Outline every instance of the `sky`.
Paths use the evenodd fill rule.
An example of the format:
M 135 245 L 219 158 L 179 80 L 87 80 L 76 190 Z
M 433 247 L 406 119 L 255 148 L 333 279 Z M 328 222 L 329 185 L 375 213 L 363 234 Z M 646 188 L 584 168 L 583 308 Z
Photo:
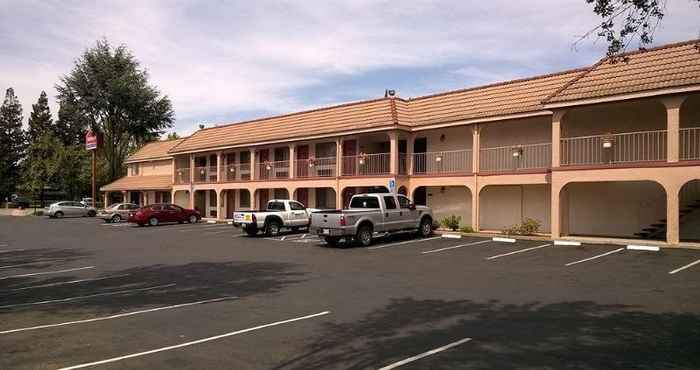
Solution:
M 395 89 L 398 96 L 406 98 L 585 66 L 595 62 L 605 53 L 606 43 L 592 38 L 576 44 L 578 38 L 600 22 L 585 0 L 397 1 L 354 0 L 350 1 L 88 1 L 0 1 L 0 90 L 13 87 L 23 105 L 25 122 L 42 89 L 48 93 L 54 118 L 57 112 L 55 84 L 70 71 L 76 59 L 99 39 L 106 39 L 114 45 L 125 44 L 149 73 L 151 83 L 171 99 L 176 117 L 172 130 L 181 135 L 191 134 L 201 123 L 210 126 L 347 102 L 382 97 L 386 89 Z M 655 33 L 655 45 L 698 38 L 700 29 L 700 11 L 696 0 L 669 0 L 666 17 Z

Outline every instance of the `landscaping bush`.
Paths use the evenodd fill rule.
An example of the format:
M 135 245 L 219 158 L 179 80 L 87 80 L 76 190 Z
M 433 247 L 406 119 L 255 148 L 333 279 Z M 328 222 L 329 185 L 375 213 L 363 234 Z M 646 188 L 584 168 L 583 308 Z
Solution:
M 452 215 L 442 219 L 440 222 L 442 226 L 451 230 L 454 231 L 458 230 L 460 226 L 461 220 L 461 216 L 458 216 Z
M 460 229 L 461 232 L 466 233 L 473 233 L 475 232 L 473 228 L 470 226 L 465 226 Z
M 506 235 L 532 235 L 538 232 L 542 224 L 537 220 L 530 218 L 526 218 L 521 224 L 517 225 L 513 225 L 512 227 L 508 228 L 502 230 L 502 233 Z

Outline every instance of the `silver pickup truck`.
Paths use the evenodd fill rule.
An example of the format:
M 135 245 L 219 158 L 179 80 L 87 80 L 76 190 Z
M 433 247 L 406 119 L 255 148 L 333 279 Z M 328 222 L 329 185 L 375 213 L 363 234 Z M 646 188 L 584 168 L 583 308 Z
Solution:
M 375 233 L 389 233 L 410 230 L 416 230 L 421 237 L 428 237 L 432 232 L 432 212 L 430 208 L 423 206 L 415 206 L 406 196 L 390 193 L 375 193 L 371 194 L 359 194 L 352 197 L 348 209 L 313 212 L 311 216 L 310 233 L 316 234 L 325 239 L 329 246 L 335 246 L 342 237 L 347 240 L 354 239 L 364 246 L 369 246 Z
M 234 226 L 239 226 L 243 228 L 248 235 L 256 235 L 259 231 L 263 231 L 268 236 L 277 236 L 284 227 L 293 230 L 309 225 L 310 214 L 317 209 L 309 209 L 299 202 L 292 200 L 275 200 L 268 201 L 268 202 L 265 210 L 242 211 L 234 212 Z

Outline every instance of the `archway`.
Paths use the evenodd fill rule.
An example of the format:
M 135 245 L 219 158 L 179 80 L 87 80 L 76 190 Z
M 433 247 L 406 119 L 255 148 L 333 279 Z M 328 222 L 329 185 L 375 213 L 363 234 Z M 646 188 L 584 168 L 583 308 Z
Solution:
M 407 186 L 400 186 L 397 192 L 399 193 L 397 194 L 401 194 L 407 196 L 408 196 L 408 191 L 406 187 Z
M 217 206 L 218 202 L 216 191 L 212 190 L 196 190 L 194 196 L 194 209 L 198 210 L 203 217 L 208 218 L 217 218 L 218 216 Z
M 687 182 L 680 190 L 679 195 L 679 232 L 681 241 L 692 242 L 700 242 L 700 179 Z
M 522 184 L 520 185 L 489 185 L 482 188 L 479 194 L 479 226 L 481 230 L 499 231 L 522 223 L 527 219 L 533 219 L 539 222 L 540 226 L 539 232 L 549 232 L 551 224 L 550 220 L 551 206 L 551 186 L 547 184 Z

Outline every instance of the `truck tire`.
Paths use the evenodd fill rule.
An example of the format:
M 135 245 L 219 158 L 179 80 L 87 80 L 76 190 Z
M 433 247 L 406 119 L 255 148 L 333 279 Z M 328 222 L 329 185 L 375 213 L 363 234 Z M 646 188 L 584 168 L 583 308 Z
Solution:
M 428 217 L 424 217 L 421 221 L 419 226 L 418 233 L 419 236 L 424 238 L 429 236 L 432 235 L 433 230 L 432 229 L 432 220 Z
M 325 241 L 329 247 L 337 247 L 340 239 L 339 237 L 338 237 L 329 236 L 324 238 Z
M 249 227 L 244 229 L 247 235 L 252 236 L 256 236 L 258 232 L 258 229 L 256 228 Z
M 355 237 L 355 240 L 359 242 L 362 246 L 367 247 L 371 244 L 372 240 L 372 228 L 370 225 L 364 224 L 359 227 Z
M 276 220 L 272 220 L 268 221 L 265 228 L 265 232 L 267 236 L 272 237 L 279 235 L 282 226 L 280 222 Z

